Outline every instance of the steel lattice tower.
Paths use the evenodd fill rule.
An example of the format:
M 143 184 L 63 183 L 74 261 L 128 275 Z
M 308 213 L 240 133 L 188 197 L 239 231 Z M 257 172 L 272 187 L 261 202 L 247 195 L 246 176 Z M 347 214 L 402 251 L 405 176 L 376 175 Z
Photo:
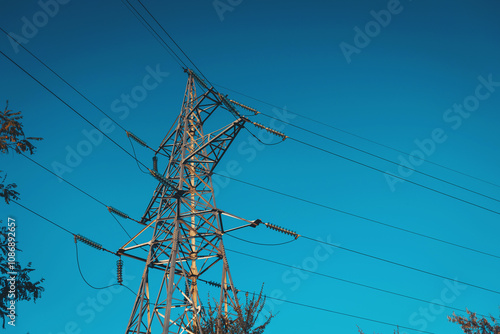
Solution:
M 145 265 L 140 286 L 125 333 L 165 334 L 172 333 L 201 333 L 200 320 L 203 310 L 198 289 L 199 279 L 209 270 L 220 269 L 220 294 L 217 314 L 223 318 L 233 313 L 238 304 L 236 293 L 227 262 L 222 237 L 223 231 L 221 216 L 222 212 L 216 208 L 211 176 L 212 172 L 248 119 L 240 115 L 230 101 L 210 87 L 196 74 L 190 70 L 186 70 L 189 75 L 181 112 L 176 122 L 156 151 L 157 155 L 165 156 L 169 160 L 165 171 L 161 174 L 154 168 L 150 171 L 159 183 L 140 223 L 145 227 L 119 250 L 119 254 L 144 261 Z M 223 109 L 234 116 L 235 120 L 221 129 L 207 134 L 203 133 L 205 122 L 217 109 Z M 139 243 L 140 235 L 153 232 L 149 242 Z M 248 222 L 247 226 L 255 226 L 258 222 Z

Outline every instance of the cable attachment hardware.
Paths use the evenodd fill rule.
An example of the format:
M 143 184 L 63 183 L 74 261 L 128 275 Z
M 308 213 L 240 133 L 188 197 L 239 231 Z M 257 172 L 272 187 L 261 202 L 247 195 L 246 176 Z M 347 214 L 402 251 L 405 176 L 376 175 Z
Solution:
M 123 262 L 120 257 L 118 261 L 117 259 L 117 280 L 118 284 L 122 285 L 123 281 Z
M 123 212 L 120 211 L 110 206 L 107 206 L 108 211 L 113 214 L 113 213 L 123 218 L 127 219 L 131 218 L 128 215 Z
M 284 140 L 289 137 L 284 134 L 275 130 L 269 128 L 261 124 L 255 122 L 251 122 L 253 125 L 257 127 L 265 130 L 269 132 L 270 133 L 282 138 L 282 140 Z
M 213 281 L 205 281 L 205 283 L 211 286 L 217 287 L 221 287 L 221 284 L 217 283 Z
M 103 250 L 103 249 L 102 245 L 95 242 L 79 234 L 74 236 L 75 238 L 75 244 L 77 241 L 78 240 L 86 244 L 99 250 Z
M 211 286 L 220 288 L 222 285 L 219 283 L 212 281 L 200 280 L 203 282 Z M 231 290 L 231 286 L 227 286 L 227 290 Z
M 158 170 L 158 160 L 157 156 L 153 156 L 153 170 L 157 172 Z
M 256 221 L 250 222 L 250 226 L 254 228 L 258 226 L 259 224 L 264 223 L 259 219 L 254 220 Z
M 145 147 L 148 147 L 148 145 L 142 140 L 138 137 L 132 133 L 128 131 L 126 131 L 127 136 L 130 138 L 131 138 L 141 145 Z
M 190 69 L 187 69 L 188 73 L 193 76 L 198 83 L 205 89 L 207 90 L 209 89 L 207 85 L 195 72 Z
M 175 184 L 160 174 L 154 170 L 149 170 L 152 176 L 158 180 L 158 181 L 166 186 L 171 188 L 175 190 L 177 190 L 177 188 Z
M 235 105 L 252 112 L 256 115 L 260 113 L 260 112 L 248 106 L 244 105 L 240 103 L 230 99 L 230 102 Z
M 293 236 L 294 236 L 297 240 L 300 235 L 295 232 L 291 231 L 270 223 L 264 223 L 265 226 L 271 229 L 288 235 Z
M 237 118 L 241 118 L 241 116 L 238 112 L 230 102 L 227 98 L 227 97 L 223 95 L 220 93 L 217 94 L 227 109 Z

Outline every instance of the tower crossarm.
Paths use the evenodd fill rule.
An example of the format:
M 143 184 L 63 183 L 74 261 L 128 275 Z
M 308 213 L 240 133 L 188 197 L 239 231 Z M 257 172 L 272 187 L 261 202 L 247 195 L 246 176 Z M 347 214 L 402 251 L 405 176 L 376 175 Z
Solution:
M 225 212 L 221 210 L 218 210 L 219 214 L 219 215 L 228 217 L 248 223 L 241 226 L 236 227 L 225 230 L 224 230 L 222 222 L 221 224 L 221 232 L 224 233 L 230 232 L 241 229 L 247 227 L 252 227 L 254 228 L 258 226 L 258 225 L 263 222 L 259 219 L 255 220 L 248 220 L 244 218 Z M 222 217 L 221 220 L 222 221 Z
M 208 163 L 210 166 L 207 172 L 212 172 L 219 162 L 239 132 L 244 126 L 246 119 L 242 118 L 239 118 L 221 130 L 216 134 L 210 137 L 207 141 L 192 152 L 181 162 L 185 164 L 192 162 L 197 164 L 201 161 Z

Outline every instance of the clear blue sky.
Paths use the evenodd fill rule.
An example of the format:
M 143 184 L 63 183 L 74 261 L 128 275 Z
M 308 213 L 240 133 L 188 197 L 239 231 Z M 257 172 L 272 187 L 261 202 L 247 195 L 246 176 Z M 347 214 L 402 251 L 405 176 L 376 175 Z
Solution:
M 346 1 L 219 1 L 231 9 L 219 13 L 211 1 L 143 1 L 210 81 L 406 152 L 423 151 L 427 159 L 496 184 L 489 184 L 413 159 L 414 168 L 499 199 L 499 154 L 500 60 L 498 2 L 491 0 L 468 1 Z M 57 8 L 38 1 L 1 1 L 0 27 L 23 38 L 23 44 L 125 127 L 156 148 L 180 111 L 187 76 L 159 44 L 120 1 L 60 1 Z M 242 132 L 220 165 L 219 172 L 224 172 L 228 161 L 238 161 L 237 178 L 420 233 L 499 255 L 498 238 L 500 231 L 498 215 L 402 181 L 391 185 L 383 174 L 287 140 L 278 146 L 254 146 L 248 133 Z M 139 171 L 134 161 L 105 138 L 85 145 L 92 127 L 4 58 L 0 57 L 0 100 L 9 100 L 11 109 L 23 111 L 26 134 L 45 138 L 32 158 L 51 169 L 65 165 L 63 177 L 103 201 L 138 219 L 143 213 L 156 185 L 155 180 Z M 352 249 L 498 291 L 499 259 L 452 247 L 230 181 L 216 192 L 219 208 L 249 219 L 260 219 Z M 17 206 L 0 204 L 1 219 L 16 218 L 21 262 L 33 262 L 33 279 L 45 278 L 43 298 L 36 303 L 19 303 L 16 329 L 7 328 L 7 333 L 55 334 L 66 333 L 123 333 L 135 298 L 126 289 L 99 292 L 88 287 L 77 272 L 73 237 Z M 254 292 L 265 282 L 264 292 L 292 301 L 437 333 L 462 333 L 445 319 L 452 311 L 310 274 L 304 274 L 237 254 L 227 253 L 236 287 Z M 340 250 L 319 250 L 318 244 L 303 239 L 282 247 L 264 247 L 225 237 L 226 247 L 367 285 L 486 314 L 498 315 L 499 294 L 451 284 L 443 280 Z M 116 251 L 128 238 L 103 207 L 19 155 L 2 155 L 0 169 L 8 172 L 8 181 L 18 183 L 21 203 L 61 225 Z M 357 324 L 367 332 L 392 333 L 392 327 L 282 303 L 269 303 L 267 308 L 279 313 L 268 328 L 268 333 L 334 332 L 357 333 Z M 20 49 L 18 53 L 3 34 L 0 41 L 1 49 L 96 125 L 102 122 L 112 138 L 131 152 L 129 141 L 120 129 L 106 126 L 106 118 Z M 84 274 L 94 286 L 104 286 L 114 279 L 115 257 L 80 245 L 80 257 Z M 396 175 L 406 170 L 276 122 L 284 133 Z M 404 155 L 296 116 L 288 121 L 400 163 Z M 407 178 L 499 212 L 499 203 L 414 173 Z M 251 241 L 274 243 L 288 240 L 286 236 L 261 228 L 236 234 Z M 127 259 L 125 263 L 126 284 L 137 291 L 144 265 Z M 284 112 L 220 88 L 232 98 L 269 114 Z M 147 164 L 152 160 L 149 152 L 137 147 L 138 157 Z M 85 152 L 86 156 L 67 161 L 69 150 Z M 131 234 L 140 230 L 132 221 L 121 221 Z M 145 83 L 151 90 L 139 89 L 151 71 L 158 73 Z M 269 125 L 269 119 L 261 116 L 257 121 Z

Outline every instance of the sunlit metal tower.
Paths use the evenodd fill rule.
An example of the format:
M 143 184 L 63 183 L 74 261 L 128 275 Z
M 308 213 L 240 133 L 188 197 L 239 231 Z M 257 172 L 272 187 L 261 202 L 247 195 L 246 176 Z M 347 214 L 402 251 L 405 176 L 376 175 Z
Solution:
M 248 119 L 240 114 L 233 103 L 210 87 L 193 71 L 187 70 L 188 80 L 181 112 L 176 122 L 154 154 L 169 160 L 165 172 L 159 173 L 156 166 L 149 172 L 160 181 L 140 223 L 145 227 L 118 251 L 119 254 L 144 261 L 145 267 L 139 289 L 125 333 L 200 333 L 200 318 L 203 311 L 198 288 L 200 279 L 209 269 L 212 274 L 218 267 L 220 278 L 219 315 L 223 318 L 233 312 L 238 304 L 236 293 L 227 262 L 222 238 L 223 230 L 221 215 L 226 214 L 216 208 L 211 176 L 212 172 Z M 210 133 L 204 133 L 207 121 L 218 109 L 223 109 L 234 116 L 234 121 L 224 127 Z M 253 222 L 247 221 L 246 225 L 238 227 L 255 226 L 259 221 Z M 146 232 L 151 241 L 143 242 Z M 250 108 L 237 104 L 239 108 Z

